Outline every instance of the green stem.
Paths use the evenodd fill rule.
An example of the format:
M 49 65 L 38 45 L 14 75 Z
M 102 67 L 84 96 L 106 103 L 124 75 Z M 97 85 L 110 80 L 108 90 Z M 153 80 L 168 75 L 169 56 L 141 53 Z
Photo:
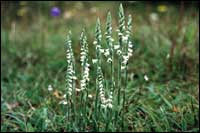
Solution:
M 67 106 L 67 110 L 66 108 L 67 116 L 67 131 L 69 128 L 69 123 L 70 119 L 69 114 L 70 113 L 69 110 L 69 106 L 70 102 L 69 104 L 69 98 L 67 94 L 67 103 L 68 101 Z
M 98 127 L 98 101 L 99 93 L 98 84 L 97 86 L 98 82 L 96 79 L 96 93 L 95 106 L 95 110 L 94 115 L 95 113 L 95 119 L 96 123 L 95 124 L 97 123 L 97 125 L 94 126 L 97 127 Z M 97 74 L 97 76 L 98 76 L 98 75 Z
M 127 66 L 126 64 L 125 73 L 125 84 L 123 94 L 123 109 L 122 122 L 122 129 L 124 129 L 124 122 L 125 108 L 126 96 L 126 92 L 125 91 L 127 87 Z
M 73 114 L 73 118 L 72 119 L 75 124 L 76 124 L 76 98 L 75 85 L 74 78 L 72 81 L 72 92 L 73 90 L 72 94 L 73 92 L 72 96 L 74 97 L 71 97 L 72 100 L 71 105 L 72 103 Z M 73 59 L 73 68 L 75 72 L 75 62 Z
M 121 84 L 121 65 L 122 57 L 122 53 L 121 54 L 120 56 L 119 54 L 118 67 L 118 105 L 120 105 L 120 98 Z M 122 38 L 120 35 L 119 43 L 120 47 L 120 51 L 122 52 L 122 42 Z
M 81 98 L 80 111 L 80 115 L 79 115 L 81 122 L 81 126 L 82 128 L 83 119 L 81 115 L 83 112 L 83 107 L 82 109 L 83 101 L 83 92 L 81 92 Z M 84 129 L 84 128 L 83 127 L 83 129 Z
M 115 87 L 114 82 L 115 84 L 114 77 L 114 60 L 113 51 L 111 54 L 112 57 L 111 68 L 112 82 L 112 93 L 114 93 L 114 85 Z
M 86 121 L 87 117 L 87 102 L 88 94 L 88 90 L 86 90 L 86 98 L 84 106 L 85 106 L 84 115 L 85 118 L 84 119 L 85 123 L 84 121 L 84 130 L 87 125 Z M 88 87 L 87 86 L 87 88 L 88 88 Z

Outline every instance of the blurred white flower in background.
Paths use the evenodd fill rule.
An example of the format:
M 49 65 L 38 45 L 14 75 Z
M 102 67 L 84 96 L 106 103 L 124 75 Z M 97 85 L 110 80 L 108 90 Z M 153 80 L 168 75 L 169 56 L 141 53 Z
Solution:
M 66 98 L 66 94 L 65 95 L 64 93 L 63 98 Z
M 77 80 L 77 77 L 75 76 L 73 76 L 72 79 Z
M 107 60 L 108 63 L 111 63 L 112 61 L 111 57 L 110 59 L 109 57 Z
M 98 60 L 96 59 L 92 59 L 92 63 L 94 64 L 97 63 Z
M 74 14 L 70 11 L 65 11 L 63 15 L 63 16 L 64 19 L 68 19 L 72 17 L 73 15 Z
M 168 53 L 166 57 L 168 60 L 170 58 L 170 54 Z
M 52 91 L 53 90 L 52 85 L 48 85 L 48 91 Z
M 67 101 L 65 100 L 63 100 L 58 103 L 61 104 L 66 105 L 67 103 Z
M 78 88 L 77 89 L 76 87 L 76 91 L 79 92 L 82 90 Z
M 92 98 L 92 95 L 90 94 L 87 96 L 90 98 Z
M 159 19 L 158 14 L 153 12 L 153 14 L 152 12 L 149 16 L 150 20 L 155 22 L 159 20 L 157 19 Z
M 146 81 L 148 81 L 150 79 L 146 76 L 148 75 L 144 75 L 145 82 Z
M 116 50 L 120 48 L 120 45 L 114 45 L 114 49 Z
M 96 13 L 97 12 L 97 8 L 96 7 L 92 7 L 90 10 L 91 13 Z
M 109 49 L 105 49 L 104 52 L 104 54 L 106 57 L 109 56 Z
M 51 123 L 51 120 L 47 119 L 45 121 L 46 125 L 47 124 Z

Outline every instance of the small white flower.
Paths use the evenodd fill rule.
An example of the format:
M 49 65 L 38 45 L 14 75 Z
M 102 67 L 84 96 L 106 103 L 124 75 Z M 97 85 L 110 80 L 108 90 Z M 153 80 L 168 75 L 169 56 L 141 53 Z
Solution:
M 53 89 L 51 85 L 49 85 L 48 88 L 49 91 L 52 91 Z
M 121 55 L 122 51 L 121 53 L 121 50 L 117 50 L 117 54 L 120 55 Z
M 65 100 L 63 100 L 58 103 L 61 104 L 66 105 L 67 103 L 67 101 Z
M 70 97 L 72 94 L 72 92 L 70 91 L 68 93 Z
M 96 39 L 93 43 L 94 45 L 98 43 L 97 42 Z
M 104 53 L 104 49 L 100 49 L 100 52 L 103 53 Z
M 130 48 L 128 48 L 128 56 L 131 57 L 132 55 L 133 50 Z
M 102 36 L 100 33 L 99 38 L 101 41 Z
M 77 77 L 75 76 L 73 76 L 72 79 L 77 80 Z
M 105 94 L 101 93 L 100 96 L 103 100 L 104 99 L 104 95 Z
M 51 122 L 48 118 L 47 120 L 46 118 L 45 123 L 49 124 Z
M 124 35 L 120 32 L 117 34 L 120 36 Z
M 129 58 L 128 56 L 123 55 L 123 57 L 122 55 L 123 59 L 127 61 Z
M 96 49 L 100 49 L 102 47 L 100 45 L 96 45 Z
M 109 49 L 105 49 L 104 55 L 107 57 L 109 54 Z
M 125 43 L 128 39 L 128 36 L 122 36 L 122 39 Z
M 125 29 L 125 25 L 123 25 L 123 29 Z
M 170 58 L 170 54 L 168 53 L 166 57 L 168 60 Z
M 63 98 L 66 98 L 66 94 L 65 95 L 64 93 Z
M 133 46 L 131 42 L 130 40 L 128 46 L 130 48 L 134 47 Z
M 122 64 L 125 65 L 127 64 L 129 58 L 129 54 L 128 56 L 123 55 L 122 57 L 123 59 Z
M 128 36 L 129 36 L 129 35 L 131 32 L 127 30 L 126 32 Z M 127 27 L 128 29 L 128 26 Z
M 133 55 L 130 53 L 128 53 L 128 56 L 131 57 Z
M 69 91 L 72 91 L 72 84 L 69 84 Z M 71 79 L 70 81 L 69 79 L 69 83 L 72 83 Z
M 125 66 L 121 66 L 121 70 L 124 70 L 126 67 Z
M 69 53 L 66 54 L 66 58 L 69 59 L 71 58 L 71 56 L 69 52 L 67 51 Z
M 76 87 L 76 91 L 79 92 L 82 90 L 77 88 Z
M 116 50 L 120 48 L 120 45 L 114 45 L 114 49 Z
M 128 53 L 132 53 L 133 51 L 133 50 L 129 48 L 128 51 Z
M 160 18 L 158 18 L 158 14 L 156 13 L 151 13 L 149 17 L 150 17 L 150 20 L 155 21 L 156 21 Z
M 106 38 L 111 38 L 111 36 L 109 35 L 107 35 Z M 107 34 L 106 32 L 105 34 Z
M 112 38 L 109 39 L 111 40 L 109 41 L 114 42 L 114 39 Z
M 82 56 L 86 55 L 86 53 L 87 52 L 83 51 L 80 53 Z M 82 50 L 84 50 L 83 48 Z
M 89 67 L 91 65 L 87 63 L 86 62 L 86 66 Z
M 90 81 L 90 78 L 86 78 L 87 81 Z
M 97 63 L 97 59 L 92 59 L 92 63 L 94 64 Z
M 67 103 L 67 101 L 63 101 L 63 104 L 66 105 Z
M 144 78 L 147 82 L 149 79 L 147 76 L 148 75 L 145 75 Z
M 110 103 L 106 106 L 108 106 L 108 108 L 112 108 L 114 106 Z
M 111 57 L 110 59 L 109 57 L 107 60 L 108 63 L 111 63 L 112 61 Z
M 92 98 L 92 95 L 90 94 L 87 96 L 90 98 Z

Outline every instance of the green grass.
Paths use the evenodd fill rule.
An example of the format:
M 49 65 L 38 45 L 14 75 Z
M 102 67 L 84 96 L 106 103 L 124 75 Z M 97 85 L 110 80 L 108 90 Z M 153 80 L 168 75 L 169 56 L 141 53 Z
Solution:
M 55 90 L 63 94 L 65 93 L 65 78 L 66 68 L 65 49 L 64 45 L 68 30 L 72 30 L 72 46 L 76 60 L 77 72 L 81 66 L 79 61 L 80 53 L 79 37 L 82 29 L 84 26 L 88 35 L 89 55 L 89 63 L 92 64 L 90 59 L 95 58 L 94 46 L 93 46 L 95 23 L 98 16 L 105 27 L 106 12 L 110 9 L 114 23 L 115 30 L 117 25 L 117 16 L 114 15 L 118 7 L 118 3 L 108 3 L 105 8 L 103 2 L 96 2 L 89 5 L 92 7 L 96 5 L 97 13 L 91 13 L 88 7 L 78 10 L 72 5 L 68 7 L 73 13 L 72 17 L 66 20 L 59 18 L 55 26 L 56 21 L 47 15 L 41 14 L 36 17 L 38 21 L 29 22 L 25 25 L 22 23 L 26 21 L 12 21 L 2 20 L 1 35 L 1 131 L 81 131 L 81 129 L 76 125 L 67 128 L 66 107 L 58 104 L 60 100 L 56 94 L 48 91 L 48 85 L 51 84 Z M 179 14 L 179 9 L 173 5 L 168 5 L 168 11 L 164 13 L 157 12 L 155 4 L 152 8 L 159 16 L 159 21 L 154 23 L 149 20 L 149 16 L 151 12 L 142 12 L 145 9 L 143 4 L 133 3 L 125 9 L 126 13 L 131 13 L 133 17 L 133 41 L 135 46 L 133 56 L 129 61 L 128 77 L 126 101 L 124 116 L 124 131 L 184 131 L 195 132 L 199 131 L 199 50 L 199 30 L 197 30 L 199 26 L 199 9 L 193 8 L 186 9 L 183 16 L 183 25 L 181 34 L 175 37 L 177 44 L 175 51 L 172 70 L 169 70 L 169 60 L 167 56 L 170 50 L 172 42 L 171 36 L 175 36 L 177 29 L 177 22 Z M 89 119 L 85 120 L 90 125 L 86 127 L 87 131 L 96 131 L 92 126 L 95 122 Z M 95 94 L 95 82 L 90 82 L 90 93 Z M 90 76 L 95 78 L 95 67 L 91 66 Z M 103 64 L 103 73 L 109 73 L 108 65 Z M 115 125 L 110 124 L 107 131 L 115 131 Z M 101 122 L 99 131 L 104 131 L 106 124 Z M 144 75 L 148 75 L 149 81 L 144 81 Z M 14 31 L 14 28 L 11 23 L 15 23 L 16 27 Z M 5 19 L 10 17 L 3 16 Z M 192 16 L 193 12 L 196 16 Z M 105 29 L 102 30 L 104 34 Z

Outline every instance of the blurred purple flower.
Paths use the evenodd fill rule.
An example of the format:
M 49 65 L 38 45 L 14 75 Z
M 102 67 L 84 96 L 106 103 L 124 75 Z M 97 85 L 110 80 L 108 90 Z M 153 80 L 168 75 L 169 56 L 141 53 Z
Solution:
M 51 9 L 51 16 L 55 17 L 60 15 L 61 11 L 58 7 L 54 7 L 52 8 Z

